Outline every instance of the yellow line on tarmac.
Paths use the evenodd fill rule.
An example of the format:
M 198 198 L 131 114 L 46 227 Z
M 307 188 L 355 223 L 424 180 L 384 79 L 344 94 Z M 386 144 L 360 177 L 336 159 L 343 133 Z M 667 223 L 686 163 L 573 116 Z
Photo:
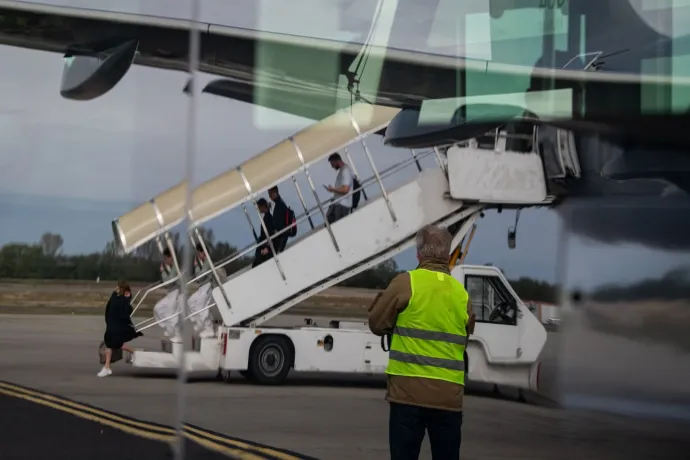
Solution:
M 196 433 L 213 440 L 224 443 L 230 443 L 235 446 L 250 450 L 284 460 L 298 460 L 301 458 L 290 454 L 280 451 L 239 441 L 227 439 L 227 438 L 203 431 L 193 427 L 188 426 L 184 428 L 187 432 Z
M 157 441 L 168 442 L 173 439 L 172 435 L 161 434 L 147 431 L 135 428 L 110 420 L 93 415 L 77 410 L 66 407 L 58 404 L 9 390 L 0 388 L 0 393 L 12 397 L 23 399 L 32 402 L 74 415 L 81 418 L 100 423 L 125 432 L 134 435 Z
M 264 460 L 268 457 L 258 455 L 254 453 L 232 448 L 194 435 L 187 432 L 186 431 L 184 436 L 209 449 L 214 450 L 230 456 L 236 459 L 243 460 Z
M 92 421 L 100 423 L 133 435 L 157 441 L 170 442 L 175 439 L 176 431 L 171 428 L 135 420 L 82 404 L 67 400 L 51 395 L 3 382 L 0 382 L 0 394 L 15 397 L 36 403 Z M 268 456 L 283 460 L 299 460 L 303 457 L 297 456 L 271 448 L 231 439 L 190 426 L 185 426 L 185 437 L 190 439 L 207 448 L 244 460 L 263 460 Z M 238 447 L 237 449 L 228 446 Z
M 117 422 L 122 422 L 132 426 L 140 427 L 145 430 L 162 432 L 174 436 L 176 432 L 174 429 L 134 420 L 91 407 L 61 398 L 9 384 L 0 381 L 0 389 L 4 389 L 40 399 L 41 400 L 31 399 L 34 402 L 43 403 L 43 400 L 52 402 L 58 404 L 59 407 L 49 406 L 61 410 L 64 408 L 72 408 L 81 413 L 86 412 L 98 416 L 107 418 Z

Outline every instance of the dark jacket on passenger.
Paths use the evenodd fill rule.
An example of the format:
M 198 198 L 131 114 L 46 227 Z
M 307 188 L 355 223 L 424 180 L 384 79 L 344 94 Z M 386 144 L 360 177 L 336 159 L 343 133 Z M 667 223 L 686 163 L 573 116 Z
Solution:
M 262 218 L 262 219 L 267 230 L 268 230 L 269 236 L 272 236 L 275 232 L 273 217 L 270 212 L 266 212 Z M 258 242 L 260 245 L 258 250 L 265 248 L 269 249 L 266 239 L 266 234 L 262 225 L 261 227 Z
M 286 228 L 290 223 L 287 216 L 288 208 L 282 197 L 278 197 L 274 202 L 273 213 L 274 231 L 277 233 Z M 288 235 L 282 234 L 283 237 Z
M 132 340 L 141 335 L 135 329 L 130 316 L 133 310 L 131 304 L 131 298 L 113 292 L 106 306 L 105 314 L 106 330 L 104 337 L 105 344 L 123 344 Z
M 464 391 L 464 386 L 442 380 L 394 375 L 388 375 L 388 386 L 386 399 L 391 402 L 451 411 L 461 411 Z M 369 327 L 373 333 L 380 336 L 391 333 L 396 323 L 398 314 L 407 308 L 412 295 L 410 277 L 409 273 L 405 272 L 396 276 L 382 293 L 378 294 L 369 309 Z M 421 262 L 417 268 L 440 272 L 450 275 L 448 261 L 430 259 Z M 474 327 L 471 305 L 468 300 L 467 311 L 470 319 L 467 326 L 467 335 L 472 334 Z

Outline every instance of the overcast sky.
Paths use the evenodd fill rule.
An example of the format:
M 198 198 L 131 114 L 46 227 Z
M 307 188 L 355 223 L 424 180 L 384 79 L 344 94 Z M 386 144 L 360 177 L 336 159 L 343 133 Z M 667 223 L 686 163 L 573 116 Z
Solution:
M 87 102 L 67 101 L 58 94 L 63 61 L 60 55 L 0 46 L 0 59 L 6 64 L 0 74 L 0 213 L 3 217 L 0 244 L 12 241 L 36 241 L 45 230 L 63 234 L 67 253 L 98 251 L 111 239 L 110 220 L 183 179 L 184 173 L 188 98 L 181 92 L 187 77 L 182 73 L 134 66 L 119 85 L 101 98 Z M 199 103 L 199 131 L 193 183 L 204 181 L 236 165 L 312 122 L 304 119 L 205 94 Z M 514 219 L 514 212 L 490 213 L 479 224 L 468 263 L 492 263 L 504 269 L 509 277 L 528 276 L 554 281 L 561 219 L 552 211 L 541 209 L 523 212 L 518 230 L 518 248 L 508 251 L 505 236 Z M 673 254 L 631 246 L 601 245 L 576 236 L 567 239 L 570 284 L 590 286 L 606 282 L 636 279 L 656 274 L 688 261 L 688 253 Z M 270 19 L 279 16 L 291 18 L 281 24 L 299 24 L 304 35 L 322 36 L 326 33 L 341 30 L 326 21 L 305 21 L 303 14 L 313 8 L 328 10 L 327 2 L 302 0 L 285 9 L 285 3 L 263 0 L 233 16 L 237 25 L 256 29 L 257 17 L 263 17 L 260 28 L 272 30 L 281 22 Z M 218 237 L 241 247 L 251 241 L 251 234 L 240 212 L 217 219 L 211 225 Z M 409 151 L 381 147 L 379 137 L 370 143 L 379 169 L 409 158 Z M 336 4 L 352 4 L 348 18 L 350 29 L 366 30 L 367 2 L 342 0 Z M 131 12 L 155 13 L 159 0 L 105 2 Z M 316 185 L 333 183 L 333 173 L 325 162 L 313 167 Z M 218 17 L 221 0 L 204 0 L 202 16 L 207 20 Z M 165 2 L 167 14 L 185 18 L 187 2 Z M 353 149 L 354 161 L 363 177 L 371 175 L 360 149 Z M 301 207 L 290 187 L 285 186 L 284 195 L 296 212 Z M 411 167 L 396 178 L 389 179 L 387 185 L 410 179 L 416 171 Z M 415 260 L 412 253 L 397 258 L 402 268 L 411 268 Z M 247 1 L 223 2 L 224 11 L 244 5 Z M 56 4 L 80 4 L 78 0 L 52 0 Z M 82 5 L 98 6 L 96 0 L 81 0 Z M 337 11 L 323 15 L 337 22 Z M 272 14 L 256 16 L 262 7 Z M 301 178 L 300 183 L 305 192 L 308 184 Z M 212 77 L 201 75 L 204 83 Z M 434 165 L 430 157 L 424 165 Z

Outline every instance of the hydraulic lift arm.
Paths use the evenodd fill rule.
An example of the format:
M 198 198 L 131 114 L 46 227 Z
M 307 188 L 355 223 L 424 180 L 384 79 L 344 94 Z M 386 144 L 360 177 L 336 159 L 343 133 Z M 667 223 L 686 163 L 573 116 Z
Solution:
M 469 235 L 461 241 L 451 255 L 449 262 L 449 267 L 451 271 L 454 266 L 462 264 L 469 250 L 470 245 L 476 230 L 476 224 L 474 224 L 471 231 Z M 463 244 L 462 243 L 466 241 L 464 251 L 462 248 Z

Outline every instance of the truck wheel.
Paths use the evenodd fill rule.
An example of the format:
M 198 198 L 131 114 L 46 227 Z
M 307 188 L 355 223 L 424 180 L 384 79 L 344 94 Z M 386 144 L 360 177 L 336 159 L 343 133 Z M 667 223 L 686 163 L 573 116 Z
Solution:
M 249 370 L 255 382 L 261 384 L 275 385 L 283 382 L 289 373 L 294 356 L 291 345 L 287 338 L 279 336 L 268 336 L 259 339 L 254 343 L 250 352 L 249 363 Z

